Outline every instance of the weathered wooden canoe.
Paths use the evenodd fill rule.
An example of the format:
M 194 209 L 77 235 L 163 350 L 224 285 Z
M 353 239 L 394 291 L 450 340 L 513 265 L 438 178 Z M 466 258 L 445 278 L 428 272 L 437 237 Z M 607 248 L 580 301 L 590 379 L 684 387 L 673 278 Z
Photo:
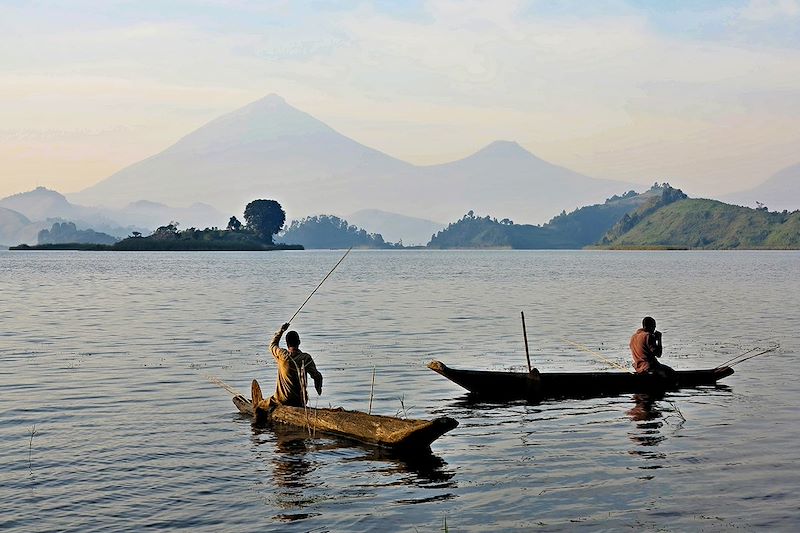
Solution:
M 449 417 L 439 417 L 429 421 L 425 420 L 404 419 L 386 416 L 373 415 L 357 411 L 349 411 L 342 409 L 304 408 L 270 404 L 268 400 L 262 399 L 259 385 L 254 379 L 253 384 L 252 397 L 257 401 L 255 410 L 252 401 L 240 395 L 233 396 L 233 402 L 242 414 L 253 416 L 256 423 L 277 423 L 306 428 L 310 435 L 317 433 L 325 433 L 344 437 L 364 443 L 403 452 L 429 450 L 431 443 L 447 432 L 458 426 L 458 421 Z
M 438 360 L 429 362 L 428 367 L 466 389 L 474 396 L 481 399 L 499 401 L 524 400 L 535 402 L 548 399 L 612 396 L 627 393 L 652 393 L 706 385 L 713 385 L 719 380 L 732 374 L 734 370 L 730 366 L 704 370 L 676 371 L 673 379 L 666 379 L 654 375 L 614 372 L 541 373 L 534 369 L 531 373 L 465 370 L 450 368 Z

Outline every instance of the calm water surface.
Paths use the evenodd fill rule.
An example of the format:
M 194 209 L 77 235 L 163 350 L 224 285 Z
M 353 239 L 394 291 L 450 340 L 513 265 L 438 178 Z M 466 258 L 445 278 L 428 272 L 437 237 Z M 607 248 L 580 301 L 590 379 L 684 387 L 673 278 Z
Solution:
M 150 528 L 213 531 L 437 531 L 508 530 L 796 530 L 800 521 L 800 375 L 799 366 L 800 256 L 797 252 L 353 252 L 293 323 L 325 377 L 325 393 L 311 403 L 367 410 L 375 370 L 374 413 L 421 418 L 449 414 L 462 424 L 433 444 L 432 454 L 409 462 L 331 438 L 311 439 L 297 431 L 255 430 L 237 414 L 228 393 L 207 381 L 213 375 L 244 391 L 255 376 L 267 391 L 273 388 L 275 367 L 266 351 L 267 338 L 298 306 L 340 256 L 341 252 L 183 253 L 0 252 L 0 531 L 108 531 Z M 519 311 L 525 310 L 534 363 L 541 371 L 608 369 L 603 363 L 564 341 L 579 342 L 615 361 L 628 364 L 627 341 L 644 314 L 655 315 L 664 334 L 666 362 L 679 369 L 711 367 L 754 346 L 780 342 L 779 352 L 745 363 L 719 387 L 671 393 L 657 399 L 627 395 L 613 398 L 499 406 L 466 403 L 463 390 L 424 367 L 432 358 L 466 369 L 523 369 L 525 365 Z

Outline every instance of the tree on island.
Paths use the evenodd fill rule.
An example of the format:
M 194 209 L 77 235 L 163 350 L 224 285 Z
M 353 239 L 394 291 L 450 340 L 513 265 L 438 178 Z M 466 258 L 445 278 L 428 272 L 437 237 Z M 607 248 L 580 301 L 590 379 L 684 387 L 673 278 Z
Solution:
M 242 223 L 234 216 L 232 216 L 229 220 L 228 224 L 226 229 L 229 231 L 238 231 L 242 228 Z
M 252 231 L 263 241 L 273 245 L 273 236 L 280 231 L 284 224 L 286 219 L 285 212 L 281 206 L 277 201 L 273 200 L 258 199 L 247 204 L 244 213 L 244 217 L 248 228 Z
M 179 223 L 172 220 L 168 225 L 158 227 L 151 235 L 152 238 L 158 240 L 163 240 L 174 239 L 178 238 L 179 233 L 178 229 Z

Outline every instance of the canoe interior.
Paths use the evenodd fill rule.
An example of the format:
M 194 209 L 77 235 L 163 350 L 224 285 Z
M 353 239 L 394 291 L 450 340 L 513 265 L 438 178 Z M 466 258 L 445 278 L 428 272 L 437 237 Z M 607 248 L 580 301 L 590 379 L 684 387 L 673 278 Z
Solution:
M 349 411 L 342 409 L 302 408 L 279 405 L 268 410 L 260 407 L 254 410 L 251 401 L 240 395 L 233 397 L 233 402 L 242 414 L 255 417 L 255 423 L 279 423 L 305 428 L 312 436 L 316 433 L 330 434 L 400 452 L 421 451 L 429 451 L 431 443 L 447 432 L 457 427 L 458 421 L 448 417 L 441 417 L 431 420 L 415 420 L 369 414 L 357 411 Z
M 705 385 L 714 385 L 719 380 L 732 374 L 734 369 L 727 367 L 702 370 L 676 371 L 673 379 L 669 380 L 653 375 L 641 375 L 627 372 L 541 373 L 535 370 L 531 373 L 519 372 L 502 372 L 452 369 L 439 361 L 432 361 L 428 367 L 466 389 L 474 396 L 483 399 L 497 401 L 526 400 L 536 402 L 548 399 L 571 398 L 585 398 L 603 396 L 613 396 L 626 393 L 637 393 L 658 392 Z

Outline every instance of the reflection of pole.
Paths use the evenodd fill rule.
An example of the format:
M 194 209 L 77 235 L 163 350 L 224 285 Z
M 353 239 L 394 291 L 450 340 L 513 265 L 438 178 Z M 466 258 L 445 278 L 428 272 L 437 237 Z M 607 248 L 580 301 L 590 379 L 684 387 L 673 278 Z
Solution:
M 331 270 L 323 279 L 315 289 L 311 293 L 308 297 L 298 309 L 286 323 L 291 323 L 297 315 L 311 298 L 314 294 L 322 285 L 339 265 L 342 262 L 352 249 L 352 245 L 345 253 L 342 257 Z
M 523 331 L 525 345 L 527 362 L 529 373 L 531 373 L 532 369 L 530 360 L 528 342 L 526 329 L 525 322 L 524 312 L 521 311 L 521 316 Z

